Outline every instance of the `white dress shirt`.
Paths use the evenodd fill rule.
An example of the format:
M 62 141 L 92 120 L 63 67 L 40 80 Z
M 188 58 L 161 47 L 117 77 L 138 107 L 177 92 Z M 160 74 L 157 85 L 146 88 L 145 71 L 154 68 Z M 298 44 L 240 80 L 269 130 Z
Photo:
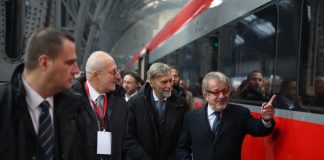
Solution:
M 211 108 L 208 103 L 207 111 L 207 115 L 209 123 L 210 128 L 212 129 L 214 121 L 217 117 L 216 116 L 214 113 L 215 111 L 212 109 Z M 221 114 L 220 115 L 221 117 Z
M 51 118 L 51 120 L 54 128 L 53 113 L 53 107 L 54 109 L 53 101 L 53 97 L 49 97 L 45 99 L 38 94 L 24 79 L 25 78 L 22 78 L 23 84 L 26 91 L 26 95 L 25 99 L 27 103 L 28 110 L 30 114 L 31 118 L 35 131 L 36 134 L 38 134 L 39 122 L 39 117 L 41 113 L 42 109 L 38 106 L 45 100 L 47 100 L 50 105 L 49 107 L 49 111 Z
M 93 104 L 92 104 L 90 100 L 93 100 L 91 101 L 96 102 L 96 99 L 101 95 L 107 96 L 105 94 L 101 94 L 94 89 L 88 81 L 86 81 L 86 82 L 88 86 L 90 97 L 89 98 L 91 99 L 89 99 L 92 109 L 94 110 Z
M 126 102 L 132 97 L 138 93 L 138 91 L 134 92 L 132 95 L 128 96 L 127 94 L 125 94 L 125 98 Z

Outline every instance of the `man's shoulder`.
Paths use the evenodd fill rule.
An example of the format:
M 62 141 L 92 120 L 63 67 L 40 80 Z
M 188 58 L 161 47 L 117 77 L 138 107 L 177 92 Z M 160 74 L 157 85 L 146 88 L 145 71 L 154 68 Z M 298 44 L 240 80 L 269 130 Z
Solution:
M 200 115 L 205 113 L 205 107 L 199 107 L 201 108 L 196 108 L 186 113 L 188 117 L 189 115 L 189 117 L 196 116 L 200 116 Z
M 81 94 L 79 93 L 75 93 L 70 90 L 66 90 L 68 91 L 64 91 L 59 93 L 54 96 L 55 99 L 56 97 L 60 100 L 65 101 L 80 101 L 78 100 L 83 99 Z
M 85 99 L 83 95 L 79 93 L 75 93 L 70 90 L 66 90 L 68 91 L 64 91 L 59 93 L 54 96 L 54 101 L 57 101 L 61 103 L 62 104 L 70 104 L 72 106 L 80 106 L 82 104 L 86 104 L 84 103 L 88 100 L 86 99 Z
M 242 114 L 246 114 L 250 113 L 250 110 L 247 108 L 241 105 L 233 104 L 228 104 L 226 108 L 226 111 L 233 113 Z
M 81 95 L 84 91 L 85 93 L 84 89 L 84 85 L 86 81 L 86 77 L 84 76 L 80 77 L 79 77 L 73 80 L 72 83 L 71 91 L 74 93 L 81 93 Z
M 175 94 L 173 92 L 170 98 L 170 100 L 176 102 L 181 103 L 185 103 L 186 102 L 186 98 L 185 97 L 178 94 Z
M 142 93 L 138 92 L 138 93 L 131 97 L 130 98 L 128 102 L 131 103 L 138 103 L 144 101 L 145 101 L 147 96 Z

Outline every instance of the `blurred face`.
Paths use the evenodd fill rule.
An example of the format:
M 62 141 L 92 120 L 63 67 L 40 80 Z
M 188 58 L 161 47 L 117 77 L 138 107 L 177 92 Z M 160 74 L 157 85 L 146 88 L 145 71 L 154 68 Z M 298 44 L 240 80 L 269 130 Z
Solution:
M 208 83 L 208 90 L 207 90 L 203 93 L 204 97 L 207 101 L 209 105 L 213 108 L 214 111 L 221 111 L 225 109 L 227 104 L 229 100 L 229 91 L 228 86 L 226 82 L 218 82 L 215 80 L 209 80 Z
M 116 88 L 116 86 L 115 86 L 117 82 L 119 77 L 120 77 L 119 72 L 117 68 L 117 66 L 114 60 L 110 57 L 105 60 L 103 70 L 98 72 L 97 76 L 97 80 L 98 92 L 105 93 L 111 92 L 115 90 Z
M 170 71 L 169 73 L 159 76 L 152 80 L 150 83 L 155 93 L 161 101 L 163 99 L 171 96 L 172 84 L 172 75 Z
M 249 88 L 250 88 L 255 91 L 260 91 L 262 87 L 263 83 L 263 78 L 261 73 L 255 72 L 251 75 L 251 76 L 248 82 L 249 82 Z
M 288 89 L 283 92 L 285 97 L 291 100 L 293 100 L 297 98 L 297 88 L 296 84 L 297 85 L 295 81 L 291 81 L 291 83 L 290 81 L 287 88 Z
M 265 79 L 263 79 L 263 86 L 266 93 L 269 93 L 270 91 L 270 81 Z
M 51 86 L 50 89 L 53 90 L 53 93 L 61 92 L 61 91 L 70 89 L 72 85 L 72 80 L 74 79 L 74 75 L 79 73 L 79 68 L 77 64 L 77 57 L 74 42 L 67 40 L 63 40 L 62 47 L 58 57 L 56 59 L 52 60 L 48 58 L 47 60 L 48 68 L 46 75 L 46 77 L 48 81 L 48 85 Z
M 171 69 L 171 73 L 173 78 L 173 85 L 175 86 L 179 86 L 180 78 L 178 71 L 174 69 Z
M 139 86 L 136 82 L 135 78 L 128 74 L 129 75 L 125 75 L 123 81 L 123 86 L 126 91 L 126 94 L 129 96 L 136 92 L 138 90 Z

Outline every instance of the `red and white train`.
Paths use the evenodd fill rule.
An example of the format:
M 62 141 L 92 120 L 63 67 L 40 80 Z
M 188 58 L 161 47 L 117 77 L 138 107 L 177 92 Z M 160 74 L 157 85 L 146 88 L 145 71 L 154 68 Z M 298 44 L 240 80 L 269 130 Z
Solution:
M 324 153 L 322 149 L 324 145 L 324 16 L 324 1 L 320 0 L 250 0 L 246 1 L 240 0 L 190 0 L 184 8 L 172 19 L 166 25 L 142 50 L 138 52 L 124 68 L 138 68 L 143 76 L 149 64 L 158 61 L 177 66 L 183 78 L 191 82 L 191 91 L 195 94 L 196 105 L 200 107 L 202 100 L 199 87 L 201 74 L 216 70 L 223 72 L 231 79 L 232 87 L 231 103 L 239 104 L 249 108 L 255 116 L 259 117 L 261 101 L 247 100 L 237 97 L 238 87 L 252 69 L 262 71 L 264 78 L 270 81 L 270 93 L 277 94 L 282 81 L 292 78 L 296 83 L 296 92 L 302 111 L 298 111 L 286 109 L 276 109 L 275 119 L 277 124 L 273 133 L 267 137 L 257 138 L 249 136 L 245 138 L 242 154 L 243 160 L 324 160 Z

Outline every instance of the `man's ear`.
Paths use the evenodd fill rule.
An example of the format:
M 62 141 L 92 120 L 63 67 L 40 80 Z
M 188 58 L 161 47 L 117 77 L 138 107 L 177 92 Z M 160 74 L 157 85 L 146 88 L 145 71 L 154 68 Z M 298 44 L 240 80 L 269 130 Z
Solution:
M 92 76 L 90 77 L 97 79 L 99 78 L 99 72 L 95 70 L 92 70 L 91 73 Z
M 40 69 L 44 70 L 48 68 L 49 64 L 49 57 L 48 56 L 43 54 L 44 55 L 40 55 L 37 60 L 38 61 L 38 65 Z
M 208 94 L 205 92 L 203 92 L 203 97 L 206 99 L 204 100 L 208 100 Z

